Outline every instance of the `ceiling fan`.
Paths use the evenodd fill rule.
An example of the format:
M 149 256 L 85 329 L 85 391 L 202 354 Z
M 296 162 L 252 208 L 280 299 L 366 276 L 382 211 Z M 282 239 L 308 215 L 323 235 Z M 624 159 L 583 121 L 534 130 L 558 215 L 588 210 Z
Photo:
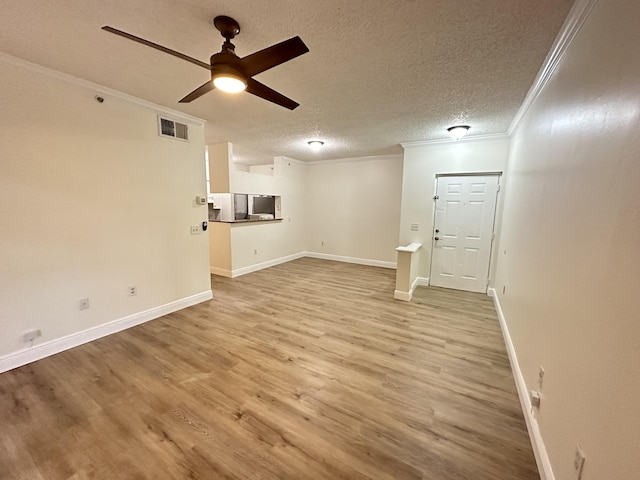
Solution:
M 237 21 L 227 16 L 216 16 L 212 23 L 225 39 L 220 52 L 212 55 L 209 64 L 144 39 L 109 26 L 101 27 L 106 31 L 156 49 L 205 68 L 211 72 L 211 79 L 181 99 L 179 103 L 189 103 L 215 88 L 232 93 L 239 92 L 244 90 L 263 99 L 292 110 L 299 106 L 299 104 L 254 79 L 256 75 L 308 52 L 308 48 L 298 36 L 292 38 L 241 58 L 236 55 L 235 48 L 231 41 L 240 31 L 240 27 Z

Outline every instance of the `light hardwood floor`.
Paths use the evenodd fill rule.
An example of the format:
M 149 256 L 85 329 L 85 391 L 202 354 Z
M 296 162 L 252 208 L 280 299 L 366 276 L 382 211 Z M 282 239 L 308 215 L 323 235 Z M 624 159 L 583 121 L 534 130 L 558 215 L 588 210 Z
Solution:
M 212 277 L 213 300 L 0 375 L 0 479 L 347 479 L 534 480 L 538 476 L 492 300 L 485 295 L 433 288 L 419 288 L 411 304 L 392 300 L 396 271 L 306 258 L 233 279 Z

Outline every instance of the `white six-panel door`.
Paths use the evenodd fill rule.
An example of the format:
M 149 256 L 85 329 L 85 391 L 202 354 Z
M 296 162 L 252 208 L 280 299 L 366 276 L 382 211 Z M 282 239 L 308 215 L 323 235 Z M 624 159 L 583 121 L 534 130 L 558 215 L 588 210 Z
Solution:
M 473 176 L 442 176 L 437 178 L 435 203 L 436 207 L 434 224 L 430 284 L 436 286 L 476 292 L 486 292 L 493 235 L 493 230 L 499 180 L 499 175 Z

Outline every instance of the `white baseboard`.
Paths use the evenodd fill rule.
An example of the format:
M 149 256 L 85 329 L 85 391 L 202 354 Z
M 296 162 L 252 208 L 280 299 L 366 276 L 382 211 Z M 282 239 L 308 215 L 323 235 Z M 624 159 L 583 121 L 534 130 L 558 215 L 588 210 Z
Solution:
M 318 258 L 324 260 L 332 260 L 337 262 L 354 263 L 361 265 L 368 265 L 374 267 L 392 268 L 393 269 L 397 268 L 396 262 L 384 262 L 380 260 L 372 260 L 367 258 L 347 257 L 339 255 L 331 255 L 326 253 L 310 252 L 299 252 L 292 255 L 288 255 L 284 257 L 277 258 L 246 267 L 238 268 L 234 270 L 228 270 L 221 268 L 213 267 L 209 267 L 209 271 L 213 274 L 229 278 L 233 278 L 277 265 L 304 257 Z
M 245 267 L 233 270 L 230 276 L 233 278 L 250 273 L 261 270 L 266 268 L 284 263 L 301 258 L 305 256 L 304 252 L 299 252 L 301 253 L 294 254 L 263 262 Z
M 398 290 L 394 290 L 394 299 L 405 301 L 411 301 L 414 291 L 417 286 L 429 286 L 429 277 L 416 277 L 412 283 L 409 292 L 405 292 Z
M 232 271 L 215 267 L 210 267 L 210 273 L 213 274 L 230 278 L 232 278 Z
M 146 322 L 202 302 L 213 299 L 212 291 L 209 290 L 140 312 L 97 326 L 59 338 L 5 355 L 0 356 L 0 373 L 13 369 L 106 336 Z
M 396 269 L 398 265 L 394 262 L 390 262 L 352 257 L 342 256 L 304 251 L 298 253 L 263 262 L 233 270 L 228 270 L 215 267 L 210 267 L 210 273 L 230 278 L 233 278 L 277 265 L 301 258 L 308 257 L 336 261 L 387 268 Z
M 518 362 L 517 356 L 501 306 L 499 299 L 494 288 L 488 288 L 488 295 L 493 298 L 498 317 L 511 365 L 512 371 L 521 405 L 541 480 L 555 480 L 555 478 L 542 436 L 536 419 L 532 413 L 532 408 L 526 383 Z
M 328 254 L 306 251 L 303 256 L 320 259 L 322 259 L 364 265 L 380 267 L 393 269 L 397 269 L 397 262 L 392 262 L 361 258 Z
M 394 290 L 394 299 L 408 302 L 411 301 L 412 297 L 412 292 L 405 292 L 398 290 Z
M 419 285 L 419 281 L 420 277 L 416 277 L 413 281 L 410 287 L 410 293 L 411 297 L 412 297 L 416 287 Z
M 111 334 L 160 317 L 173 312 L 213 298 L 211 290 L 204 292 L 106 323 L 95 327 L 1 356 L 0 357 L 0 373 L 13 369 Z M 210 273 L 232 278 L 307 256 L 309 257 L 396 269 L 396 263 L 342 256 L 323 254 L 312 252 L 301 252 L 291 255 L 230 271 L 210 266 Z
M 214 267 L 209 267 L 212 274 L 233 278 L 301 258 L 306 257 L 349 263 L 387 268 L 393 269 L 397 269 L 397 263 L 377 260 L 367 259 L 314 252 L 304 251 L 299 253 L 286 256 L 264 262 L 233 270 L 222 269 Z M 429 286 L 429 277 L 416 277 L 413 282 L 409 292 L 394 291 L 394 298 L 399 300 L 410 301 L 414 291 L 417 286 Z

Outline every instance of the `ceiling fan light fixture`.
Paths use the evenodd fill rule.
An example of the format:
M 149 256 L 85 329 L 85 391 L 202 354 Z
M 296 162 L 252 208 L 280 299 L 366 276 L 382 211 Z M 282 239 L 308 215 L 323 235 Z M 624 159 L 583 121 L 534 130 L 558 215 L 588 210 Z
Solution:
M 324 143 L 323 141 L 317 140 L 310 140 L 312 141 L 308 141 L 307 143 L 311 149 L 316 151 L 321 149 L 323 147 Z
M 221 73 L 213 78 L 213 85 L 218 89 L 224 92 L 229 93 L 238 93 L 243 91 L 247 88 L 247 83 L 244 79 L 239 76 L 232 75 L 228 73 Z
M 453 126 L 448 128 L 447 130 L 451 137 L 457 140 L 467 135 L 470 128 L 470 126 L 466 125 L 460 125 L 456 126 Z
M 203 95 L 217 88 L 225 92 L 234 93 L 244 91 L 270 102 L 288 109 L 293 110 L 298 107 L 298 103 L 254 79 L 254 76 L 288 61 L 310 51 L 300 37 L 296 36 L 243 57 L 239 57 L 235 52 L 235 46 L 230 42 L 240 31 L 240 24 L 231 17 L 221 15 L 214 18 L 213 25 L 220 33 L 225 40 L 219 52 L 212 55 L 208 64 L 197 59 L 142 38 L 109 26 L 103 26 L 102 30 L 142 44 L 181 59 L 208 70 L 211 75 L 211 79 L 207 81 L 181 99 L 178 103 L 189 103 L 199 98 Z

